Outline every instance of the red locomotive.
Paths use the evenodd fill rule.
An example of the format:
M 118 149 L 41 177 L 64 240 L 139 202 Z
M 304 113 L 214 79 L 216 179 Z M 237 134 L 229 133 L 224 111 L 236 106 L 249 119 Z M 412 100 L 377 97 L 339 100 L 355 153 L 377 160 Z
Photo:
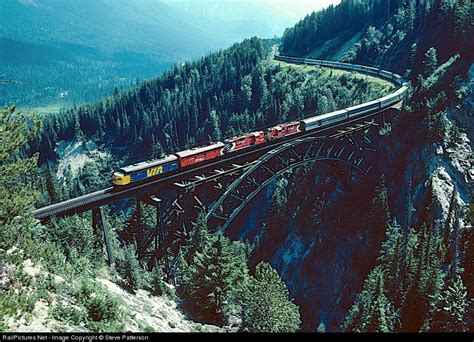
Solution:
M 275 126 L 268 129 L 267 128 L 267 132 L 266 136 L 268 140 L 273 140 L 281 138 L 287 136 L 299 133 L 300 131 L 300 122 L 289 122 L 291 123 L 286 123 Z
M 260 144 L 265 143 L 265 133 L 262 131 L 257 131 L 246 134 L 242 136 L 230 138 L 225 140 L 225 144 L 224 153 L 227 153 L 240 150 L 248 147 L 255 146 Z

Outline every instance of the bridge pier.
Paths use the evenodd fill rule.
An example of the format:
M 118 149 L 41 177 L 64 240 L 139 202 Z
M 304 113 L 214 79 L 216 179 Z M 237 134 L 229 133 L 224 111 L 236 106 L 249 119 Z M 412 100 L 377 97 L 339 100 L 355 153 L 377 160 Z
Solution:
M 108 258 L 108 263 L 110 267 L 115 268 L 115 262 L 111 246 L 109 234 L 104 217 L 103 212 L 101 207 L 99 207 L 92 209 L 92 223 L 93 229 L 95 236 L 99 237 L 99 231 L 102 233 L 106 247 L 107 254 Z M 100 243 L 97 247 L 102 251 L 102 244 Z
M 140 231 L 142 237 L 139 244 L 137 241 L 137 253 L 140 260 L 150 254 L 147 251 L 150 245 L 154 245 L 153 251 L 150 259 L 147 264 L 148 270 L 152 270 L 156 263 L 157 259 L 157 253 L 163 257 L 164 265 L 164 272 L 166 277 L 168 278 L 170 273 L 169 257 L 165 240 L 165 227 L 162 212 L 162 199 L 156 197 L 152 195 L 147 194 L 137 198 L 137 208 L 140 208 L 142 202 L 152 206 L 156 209 L 156 223 L 154 229 L 147 234 L 144 234 L 142 229 L 141 216 L 136 215 L 137 220 L 136 224 Z M 140 213 L 141 209 L 139 209 Z
M 135 241 L 137 248 L 142 243 L 144 235 L 143 231 L 141 213 L 141 201 L 137 199 L 136 200 L 136 206 L 134 216 L 134 235 Z

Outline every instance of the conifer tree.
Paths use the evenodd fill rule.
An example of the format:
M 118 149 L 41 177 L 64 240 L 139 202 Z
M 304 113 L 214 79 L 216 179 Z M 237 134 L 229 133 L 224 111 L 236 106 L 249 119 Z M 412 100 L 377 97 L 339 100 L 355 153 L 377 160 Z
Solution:
M 380 255 L 378 259 L 382 265 L 383 265 L 386 277 L 386 282 L 385 286 L 388 293 L 392 295 L 391 299 L 396 303 L 399 298 L 400 285 L 399 281 L 400 275 L 400 265 L 399 260 L 401 256 L 401 253 L 403 237 L 401 227 L 395 218 L 386 231 L 386 240 L 382 242 L 381 246 Z
M 34 122 L 32 126 L 26 115 L 20 112 L 19 113 L 14 106 L 3 108 L 0 115 L 0 248 L 10 248 L 12 244 L 28 238 L 31 234 L 29 228 L 33 223 L 29 214 L 32 210 L 38 194 L 32 185 L 32 175 L 35 169 L 38 157 L 37 155 L 30 157 L 25 157 L 25 146 L 39 131 L 40 127 L 39 122 Z
M 376 266 L 370 273 L 364 284 L 363 290 L 358 296 L 343 324 L 343 328 L 348 331 L 365 332 L 392 332 L 397 319 L 397 313 L 391 301 L 386 297 L 384 285 L 384 272 L 381 266 Z
M 441 293 L 437 294 L 434 298 L 432 306 L 433 318 L 432 318 L 430 330 L 438 332 L 464 332 L 468 331 L 469 325 L 469 308 L 470 304 L 467 295 L 467 290 L 460 276 L 456 276 L 455 278 L 447 282 Z
M 242 302 L 242 322 L 240 330 L 250 332 L 294 332 L 298 330 L 301 323 L 298 308 L 290 299 L 288 290 L 278 274 L 269 264 L 262 262 L 256 266 L 255 276 L 251 277 L 243 293 Z
M 385 229 L 389 226 L 390 220 L 390 213 L 388 201 L 388 192 L 385 183 L 385 177 L 386 176 L 382 175 L 378 184 L 375 189 L 374 196 L 372 200 L 369 212 L 369 226 L 375 229 Z
M 184 287 L 188 280 L 188 276 L 189 268 L 188 264 L 184 256 L 184 254 L 181 248 L 180 249 L 178 253 L 178 258 L 176 270 L 175 275 L 175 279 L 178 285 L 178 289 L 179 293 L 184 292 Z
M 215 303 L 210 297 L 212 295 L 214 287 L 213 280 L 213 267 L 210 263 L 211 259 L 211 252 L 212 246 L 210 240 L 206 240 L 202 245 L 196 245 L 191 261 L 188 264 L 188 277 L 184 285 L 183 290 L 185 297 L 191 305 L 191 309 L 201 315 L 206 317 L 209 321 L 216 318 L 214 314 L 217 310 Z
M 143 283 L 142 280 L 142 269 L 136 256 L 135 252 L 136 248 L 134 244 L 130 244 L 125 248 L 125 252 L 124 259 L 120 262 L 118 270 L 126 286 L 132 291 L 141 288 Z
M 161 269 L 160 265 L 156 264 L 152 271 L 150 275 L 150 285 L 152 293 L 157 296 L 161 296 L 165 293 L 164 292 L 163 273 Z
M 426 51 L 423 63 L 425 67 L 423 74 L 425 77 L 430 75 L 436 70 L 438 63 L 437 50 L 433 47 L 432 47 Z

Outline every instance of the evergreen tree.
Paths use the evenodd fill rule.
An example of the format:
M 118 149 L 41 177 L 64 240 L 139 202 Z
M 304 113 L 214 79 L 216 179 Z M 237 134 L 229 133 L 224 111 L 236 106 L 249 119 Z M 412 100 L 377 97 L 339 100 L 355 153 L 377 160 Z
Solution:
M 138 260 L 137 259 L 135 251 L 136 249 L 135 245 L 131 244 L 125 248 L 124 259 L 120 263 L 118 269 L 119 273 L 123 279 L 125 285 L 129 290 L 133 291 L 137 289 L 142 288 L 143 284 L 142 278 L 143 270 Z
M 156 295 L 157 296 L 162 296 L 164 293 L 164 286 L 163 278 L 164 276 L 160 266 L 157 263 L 150 274 L 150 285 L 152 294 Z
M 430 330 L 437 332 L 467 332 L 469 327 L 469 310 L 470 304 L 467 295 L 467 290 L 460 276 L 457 276 L 449 282 L 447 282 L 441 293 L 434 296 L 434 300 L 432 306 L 433 315 Z
M 370 273 L 364 284 L 363 290 L 358 296 L 343 324 L 343 328 L 348 331 L 365 332 L 392 332 L 396 323 L 398 315 L 391 301 L 387 298 L 384 283 L 384 272 L 381 266 L 376 266 Z
M 412 261 L 408 270 L 409 273 L 407 279 L 405 296 L 402 302 L 401 315 L 402 331 L 413 332 L 418 331 L 422 328 L 427 317 L 431 297 L 437 295 L 443 286 L 443 282 L 444 274 L 442 270 L 442 264 L 444 257 L 441 240 L 433 228 L 424 224 L 418 234 L 418 242 L 414 251 Z
M 376 229 L 387 229 L 390 223 L 390 213 L 388 201 L 388 192 L 385 183 L 385 179 L 384 175 L 382 175 L 378 184 L 375 189 L 374 197 L 373 197 L 369 211 L 369 227 Z
M 211 257 L 211 241 L 207 240 L 206 242 L 196 247 L 191 260 L 188 265 L 188 278 L 183 287 L 183 293 L 189 304 L 191 311 L 193 311 L 204 317 L 207 321 L 212 321 L 215 317 L 217 310 L 214 299 L 212 297 L 214 288 L 213 265 L 210 265 Z
M 425 77 L 431 75 L 436 69 L 438 65 L 438 63 L 437 50 L 433 47 L 432 47 L 426 51 L 423 63 L 425 67 L 423 74 Z
M 240 286 L 246 280 L 246 260 L 239 257 L 238 251 L 234 247 L 238 245 L 232 245 L 228 239 L 219 233 L 212 246 L 212 253 L 209 267 L 212 269 L 213 285 L 212 297 L 216 308 L 216 321 L 224 324 L 231 313 L 235 300 L 235 296 Z
M 189 243 L 186 248 L 185 260 L 189 264 L 193 262 L 194 257 L 198 251 L 206 250 L 209 246 L 211 242 L 211 236 L 207 228 L 207 223 L 205 217 L 205 212 L 201 211 L 198 215 Z
M 324 323 L 322 322 L 321 321 L 317 328 L 317 332 L 320 333 L 325 333 L 326 331 L 326 327 Z
M 235 311 L 236 299 L 239 288 L 246 278 L 246 260 L 244 252 L 237 243 L 231 244 L 230 240 L 219 233 L 217 236 L 212 238 L 208 237 L 206 241 L 196 247 L 192 260 L 188 265 L 184 282 L 183 291 L 185 297 L 193 310 L 210 322 L 217 324 L 225 324 L 232 313 Z
M 290 299 L 288 290 L 280 278 L 278 274 L 269 264 L 262 262 L 256 266 L 255 276 L 251 277 L 243 293 L 242 302 L 242 323 L 239 330 L 249 332 L 294 332 L 298 330 L 301 323 L 298 308 Z
M 20 112 L 19 113 L 14 106 L 3 108 L 0 115 L 0 248 L 7 249 L 11 247 L 14 243 L 23 241 L 27 239 L 31 236 L 31 228 L 33 224 L 30 214 L 37 197 L 37 193 L 32 184 L 32 174 L 34 174 L 38 156 L 25 157 L 25 146 L 38 132 L 40 127 L 38 121 L 31 125 L 31 120 L 24 114 Z
M 395 218 L 386 231 L 386 240 L 381 243 L 380 255 L 378 259 L 382 265 L 383 265 L 386 277 L 386 286 L 387 293 L 392 295 L 391 299 L 393 300 L 394 304 L 398 302 L 399 297 L 400 285 L 399 281 L 400 279 L 400 262 L 403 237 L 401 228 Z
M 50 199 L 50 203 L 54 203 L 58 202 L 61 198 L 61 189 L 58 181 L 52 170 L 50 165 L 49 164 L 46 170 L 45 169 L 46 186 L 46 190 L 48 194 Z
M 178 253 L 178 260 L 175 275 L 175 280 L 178 286 L 178 290 L 180 294 L 182 290 L 185 292 L 184 289 L 186 283 L 188 283 L 188 275 L 189 267 L 187 262 L 184 256 L 184 254 L 181 248 L 180 249 Z

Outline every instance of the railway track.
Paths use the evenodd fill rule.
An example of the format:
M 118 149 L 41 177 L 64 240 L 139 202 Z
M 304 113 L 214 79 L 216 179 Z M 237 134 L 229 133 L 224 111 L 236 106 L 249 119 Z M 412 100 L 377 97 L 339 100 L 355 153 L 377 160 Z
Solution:
M 244 162 L 258 157 L 289 141 L 306 137 L 327 137 L 339 134 L 345 128 L 365 121 L 381 114 L 394 105 L 393 103 L 375 111 L 328 126 L 315 130 L 289 136 L 275 142 L 233 154 L 229 154 L 211 162 L 189 169 L 181 170 L 180 172 L 122 189 L 110 187 L 71 199 L 34 210 L 34 217 L 40 220 L 47 220 L 54 216 L 67 216 L 83 212 L 128 198 L 135 197 L 162 185 L 170 185 L 213 169 L 217 169 L 233 163 Z M 314 65 L 365 72 L 387 79 L 400 86 L 392 95 L 400 92 L 405 87 L 403 79 L 398 75 L 382 70 L 369 67 L 329 61 L 312 60 L 289 57 L 275 56 L 276 60 L 292 63 Z M 382 101 L 390 95 L 378 99 Z M 375 102 L 370 100 L 367 104 Z

